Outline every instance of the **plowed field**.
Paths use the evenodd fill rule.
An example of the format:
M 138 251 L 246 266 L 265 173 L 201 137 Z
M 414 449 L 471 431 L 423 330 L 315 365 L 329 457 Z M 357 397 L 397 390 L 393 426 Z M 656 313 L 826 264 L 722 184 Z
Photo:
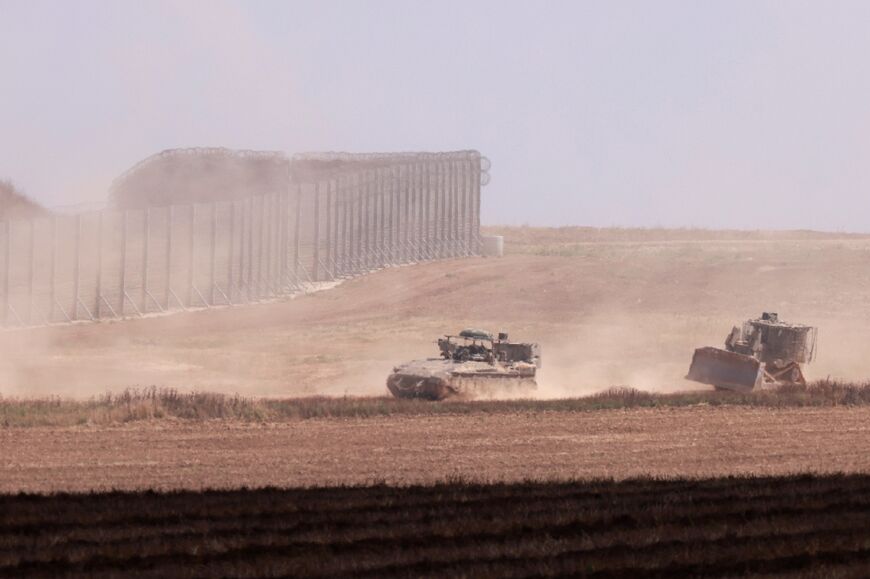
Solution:
M 458 476 L 475 480 L 505 480 L 656 476 L 717 476 L 733 474 L 784 474 L 798 472 L 870 472 L 870 408 L 772 409 L 699 406 L 684 408 L 573 413 L 559 412 L 301 420 L 284 424 L 246 425 L 222 422 L 190 424 L 144 423 L 115 428 L 48 428 L 0 429 L 0 492 L 111 489 L 189 489 L 369 483 L 382 480 L 393 483 L 430 483 Z
M 397 488 L 382 486 L 334 489 L 237 491 L 159 495 L 153 493 L 44 497 L 0 496 L 0 576 L 5 577 L 401 577 L 733 577 L 737 576 L 816 577 L 866 577 L 869 568 L 870 481 L 866 476 L 802 477 L 766 479 L 653 480 L 478 485 L 456 483 L 431 487 Z

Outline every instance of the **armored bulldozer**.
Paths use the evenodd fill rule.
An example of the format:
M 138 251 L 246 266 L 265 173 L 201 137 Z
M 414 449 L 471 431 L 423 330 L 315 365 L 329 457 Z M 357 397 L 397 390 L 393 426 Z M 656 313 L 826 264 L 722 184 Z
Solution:
M 437 341 L 441 357 L 412 361 L 394 368 L 387 380 L 388 390 L 397 398 L 419 398 L 431 400 L 441 400 L 453 397 L 465 399 L 494 398 L 527 394 L 537 389 L 535 374 L 541 363 L 539 344 L 509 342 L 507 333 L 500 333 L 494 338 L 489 332 L 473 329 L 465 329 L 456 336 L 447 335 Z
M 817 328 L 805 325 L 789 324 L 780 321 L 776 313 L 764 312 L 760 318 L 748 320 L 740 327 L 734 327 L 725 341 L 725 349 L 705 347 L 695 350 L 687 379 L 711 385 L 719 389 L 742 391 L 786 385 L 806 385 L 802 365 L 810 363 L 815 357 L 817 333 Z

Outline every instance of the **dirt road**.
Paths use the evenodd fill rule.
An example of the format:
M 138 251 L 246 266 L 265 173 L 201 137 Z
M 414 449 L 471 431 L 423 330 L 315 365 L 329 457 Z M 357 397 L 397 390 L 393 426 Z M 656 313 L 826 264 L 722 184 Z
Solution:
M 307 485 L 384 481 L 404 483 L 434 481 L 456 476 L 487 480 L 519 480 L 527 478 L 610 477 L 749 474 L 779 474 L 799 472 L 870 472 L 870 408 L 770 409 L 693 407 L 689 408 L 578 413 L 542 413 L 301 421 L 269 425 L 157 423 L 115 428 L 45 429 L 0 429 L 0 492 L 108 489 L 182 488 Z

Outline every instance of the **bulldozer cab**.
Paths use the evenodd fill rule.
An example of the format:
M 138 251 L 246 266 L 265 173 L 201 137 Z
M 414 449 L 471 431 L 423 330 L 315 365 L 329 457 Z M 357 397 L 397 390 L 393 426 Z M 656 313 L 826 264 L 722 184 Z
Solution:
M 780 321 L 776 313 L 764 312 L 761 317 L 747 321 L 739 327 L 734 327 L 726 339 L 725 350 L 711 347 L 699 348 L 695 351 L 687 378 L 696 381 L 731 390 L 749 390 L 766 385 L 806 384 L 801 365 L 811 362 L 815 358 L 817 331 L 815 327 L 798 324 L 788 324 Z
M 725 344 L 727 350 L 754 357 L 765 363 L 781 364 L 792 362 L 800 364 L 810 363 L 815 358 L 817 331 L 815 327 L 799 324 L 789 324 L 779 321 L 777 313 L 764 312 L 760 318 L 746 321 L 741 327 L 734 327 Z

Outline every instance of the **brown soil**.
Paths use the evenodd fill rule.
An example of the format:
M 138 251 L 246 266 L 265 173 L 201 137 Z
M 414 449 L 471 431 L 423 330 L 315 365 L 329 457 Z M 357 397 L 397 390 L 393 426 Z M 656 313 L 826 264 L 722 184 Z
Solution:
M 683 380 L 694 347 L 721 344 L 732 325 L 767 310 L 778 311 L 782 319 L 820 326 L 820 348 L 817 362 L 807 369 L 809 379 L 829 377 L 860 381 L 870 376 L 870 359 L 864 354 L 870 339 L 870 237 L 804 232 L 712 232 L 699 230 L 545 229 L 519 228 L 504 230 L 509 255 L 500 259 L 459 259 L 386 270 L 344 283 L 336 289 L 279 303 L 187 313 L 162 318 L 6 332 L 0 335 L 0 391 L 3 395 L 87 397 L 104 391 L 152 385 L 268 396 L 386 394 L 385 378 L 395 363 L 435 354 L 438 335 L 469 326 L 509 331 L 514 339 L 540 342 L 543 347 L 542 396 L 578 396 L 619 384 L 662 392 L 703 387 Z
M 457 481 L 431 486 L 372 486 L 332 488 L 78 494 L 50 496 L 0 495 L 0 577 L 173 577 L 293 577 L 414 578 L 467 577 L 738 577 L 843 578 L 866 577 L 870 560 L 870 477 L 863 475 L 798 476 L 786 477 L 544 482 L 480 485 Z
M 458 476 L 476 480 L 504 480 L 655 476 L 713 476 L 733 474 L 784 474 L 798 472 L 870 472 L 870 408 L 768 409 L 691 407 L 678 409 L 518 414 L 311 420 L 255 426 L 221 422 L 191 425 L 163 422 L 116 428 L 0 429 L 0 492 L 110 489 L 182 488 L 313 485 L 383 481 L 398 483 L 431 482 Z
M 22 577 L 329 577 L 414 578 L 433 577 L 752 577 L 827 578 L 866 577 L 870 556 L 870 477 L 864 475 L 799 476 L 787 477 L 560 482 L 478 485 L 457 481 L 431 486 L 388 486 L 155 493 L 105 493 L 48 496 L 0 495 L 0 577 Z

